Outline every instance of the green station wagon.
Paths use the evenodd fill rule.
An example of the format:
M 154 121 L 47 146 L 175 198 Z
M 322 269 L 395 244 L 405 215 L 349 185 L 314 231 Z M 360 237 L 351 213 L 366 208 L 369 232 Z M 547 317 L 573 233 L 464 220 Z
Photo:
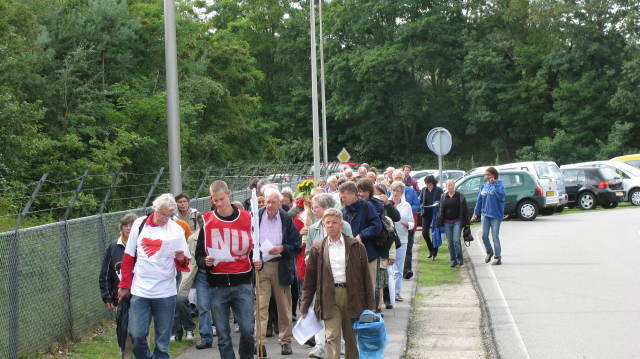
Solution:
M 504 170 L 499 172 L 499 178 L 503 183 L 506 191 L 505 206 L 504 211 L 505 215 L 514 215 L 522 220 L 527 221 L 533 220 L 537 217 L 540 208 L 544 208 L 545 204 L 545 199 L 542 189 L 530 173 L 525 171 L 517 170 Z M 475 173 L 461 178 L 456 183 L 456 190 L 462 193 L 466 198 L 469 209 L 469 213 L 473 213 L 480 190 L 486 181 L 484 173 Z

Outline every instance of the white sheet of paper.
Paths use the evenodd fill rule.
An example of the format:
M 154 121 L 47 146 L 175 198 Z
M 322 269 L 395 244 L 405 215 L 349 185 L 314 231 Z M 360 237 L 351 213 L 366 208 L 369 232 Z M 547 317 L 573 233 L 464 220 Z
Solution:
M 230 254 L 229 250 L 225 249 L 209 248 L 208 250 L 209 256 L 213 257 L 214 259 L 214 266 L 222 262 L 234 262 L 235 258 Z
M 269 254 L 269 251 L 275 246 L 268 240 L 265 241 L 260 244 L 260 249 L 262 253 L 262 260 L 266 262 L 272 259 L 277 258 L 281 256 L 280 254 L 273 255 Z
M 308 340 L 321 330 L 323 329 L 322 322 L 317 320 L 315 313 L 312 308 L 310 308 L 305 318 L 300 317 L 296 323 L 293 329 L 293 335 L 296 340 L 300 345 L 304 345 Z
M 176 244 L 177 239 L 172 239 L 174 240 L 164 240 L 160 249 L 156 256 L 158 258 L 174 258 L 177 245 Z
M 388 283 L 389 297 L 391 305 L 395 307 L 395 291 L 396 293 L 395 285 L 395 265 L 389 265 L 387 266 L 388 278 Z

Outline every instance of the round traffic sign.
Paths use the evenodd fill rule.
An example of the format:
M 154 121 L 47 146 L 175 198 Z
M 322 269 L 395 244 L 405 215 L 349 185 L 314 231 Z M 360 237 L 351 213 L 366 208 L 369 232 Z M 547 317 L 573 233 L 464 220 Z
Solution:
M 432 152 L 434 151 L 433 146 L 433 136 L 440 128 L 441 127 L 438 127 L 431 129 L 428 133 L 426 137 L 426 142 L 427 146 Z
M 451 135 L 448 130 L 442 128 L 433 135 L 432 144 L 433 149 L 432 150 L 436 155 L 443 156 L 449 153 L 451 149 L 452 145 L 452 139 Z

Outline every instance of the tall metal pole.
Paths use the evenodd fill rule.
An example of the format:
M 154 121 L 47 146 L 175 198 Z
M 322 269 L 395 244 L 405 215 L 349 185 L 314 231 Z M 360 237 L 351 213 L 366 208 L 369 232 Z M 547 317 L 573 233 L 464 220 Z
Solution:
M 325 87 L 324 60 L 324 54 L 323 47 L 324 49 L 323 31 L 322 8 L 322 4 L 324 0 L 319 0 L 318 6 L 319 12 L 319 28 L 320 50 L 320 70 L 321 92 L 322 120 L 323 146 L 323 161 L 325 164 L 328 163 L 328 154 L 327 150 L 328 142 L 328 138 L 326 122 L 326 110 Z
M 178 95 L 177 60 L 176 28 L 174 0 L 164 0 L 165 50 L 166 81 L 167 97 L 168 133 L 169 160 L 170 180 L 171 184 L 170 186 L 172 193 L 177 195 L 182 192 L 181 169 L 180 136 L 179 102 Z
M 315 0 L 309 0 L 310 8 L 310 27 L 311 49 L 311 65 L 312 87 L 312 109 L 313 131 L 313 145 L 314 167 L 314 178 L 317 182 L 320 178 L 320 164 L 319 141 L 318 107 L 317 78 L 316 42 L 315 25 Z

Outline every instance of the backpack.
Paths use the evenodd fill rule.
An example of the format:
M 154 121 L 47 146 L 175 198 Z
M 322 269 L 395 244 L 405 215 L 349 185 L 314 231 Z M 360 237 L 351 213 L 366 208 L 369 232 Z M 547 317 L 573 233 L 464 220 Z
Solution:
M 375 240 L 375 244 L 377 248 L 383 251 L 388 251 L 394 243 L 399 242 L 399 237 L 397 234 L 393 221 L 387 216 L 383 214 L 380 218 L 382 225 L 382 230 L 379 236 Z M 395 246 L 398 247 L 398 245 Z

